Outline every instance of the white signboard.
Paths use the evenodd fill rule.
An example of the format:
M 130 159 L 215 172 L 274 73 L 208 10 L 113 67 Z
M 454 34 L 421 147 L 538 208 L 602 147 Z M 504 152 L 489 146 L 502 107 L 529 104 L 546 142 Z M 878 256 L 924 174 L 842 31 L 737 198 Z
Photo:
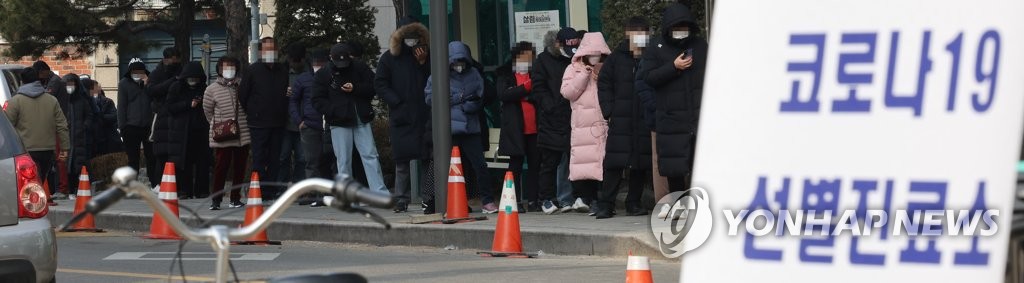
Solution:
M 560 25 L 559 10 L 549 10 L 546 11 L 515 12 L 515 22 L 516 42 L 523 41 L 531 42 L 534 46 L 538 53 L 544 51 L 544 37 L 547 32 L 552 31 L 557 31 L 561 28 Z
M 708 191 L 714 226 L 708 241 L 682 256 L 682 282 L 1004 282 L 1015 182 L 1024 118 L 1024 2 L 1013 0 L 965 2 L 948 0 L 914 1 L 865 0 L 861 1 L 819 0 L 727 1 L 716 3 L 696 153 L 694 185 Z

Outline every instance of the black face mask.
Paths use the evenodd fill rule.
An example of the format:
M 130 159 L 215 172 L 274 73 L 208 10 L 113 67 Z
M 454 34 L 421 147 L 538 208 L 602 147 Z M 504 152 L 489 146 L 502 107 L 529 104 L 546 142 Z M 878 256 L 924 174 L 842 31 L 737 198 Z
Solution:
M 351 59 L 339 59 L 333 61 L 334 66 L 339 69 L 345 69 L 351 66 L 352 62 Z

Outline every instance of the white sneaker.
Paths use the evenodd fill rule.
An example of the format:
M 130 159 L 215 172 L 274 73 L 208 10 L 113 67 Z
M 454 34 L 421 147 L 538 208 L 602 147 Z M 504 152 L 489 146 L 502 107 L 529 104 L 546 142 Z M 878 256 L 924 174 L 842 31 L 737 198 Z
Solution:
M 552 214 L 558 211 L 558 207 L 553 204 L 553 202 L 549 201 L 545 201 L 542 205 L 542 209 L 545 214 Z
M 581 213 L 588 213 L 590 210 L 590 206 L 585 203 L 581 198 L 577 198 L 573 205 L 572 205 L 571 209 Z
M 73 201 L 76 200 L 76 195 L 72 194 L 70 195 L 68 195 L 68 199 Z
M 666 204 L 662 205 L 659 212 L 658 213 L 657 217 L 660 219 L 666 219 L 668 216 L 672 211 L 672 206 L 674 206 L 669 204 Z M 685 220 L 685 218 L 684 214 L 683 216 L 682 214 L 684 213 L 681 213 L 673 215 L 673 220 L 679 220 L 682 215 Z M 678 201 L 674 204 L 678 207 L 682 209 L 685 209 L 680 201 Z

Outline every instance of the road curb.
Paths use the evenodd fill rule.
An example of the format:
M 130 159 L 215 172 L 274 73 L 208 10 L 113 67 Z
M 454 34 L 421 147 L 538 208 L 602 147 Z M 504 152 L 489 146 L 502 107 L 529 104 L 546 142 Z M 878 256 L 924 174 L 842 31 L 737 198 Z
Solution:
M 274 222 L 268 230 L 268 237 L 273 240 L 294 240 L 365 244 L 383 246 L 421 246 L 442 248 L 452 246 L 462 249 L 491 250 L 494 229 L 477 226 L 462 226 L 439 224 L 415 224 L 393 223 L 391 231 L 385 232 L 381 225 L 368 222 L 326 221 L 281 218 Z M 558 232 L 524 229 L 521 233 L 525 251 L 535 252 L 542 251 L 547 254 L 623 257 L 630 253 L 665 260 L 655 245 L 640 238 L 645 236 L 653 240 L 649 233 L 590 233 Z M 125 231 L 135 234 L 148 234 L 152 213 L 146 213 L 110 210 L 95 217 L 96 226 L 102 229 Z M 48 216 L 54 225 L 62 224 L 72 217 L 72 211 L 55 210 L 52 206 Z M 228 217 L 214 222 L 218 224 L 236 226 L 241 224 L 241 219 Z M 182 214 L 182 220 L 191 225 L 197 225 L 195 217 Z

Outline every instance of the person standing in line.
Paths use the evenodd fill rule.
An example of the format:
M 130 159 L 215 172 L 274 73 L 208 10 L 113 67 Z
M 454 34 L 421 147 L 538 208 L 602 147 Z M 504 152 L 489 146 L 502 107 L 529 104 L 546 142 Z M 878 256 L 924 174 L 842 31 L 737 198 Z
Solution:
M 317 111 L 323 114 L 325 120 L 330 127 L 332 145 L 336 154 L 339 175 L 348 176 L 352 174 L 353 145 L 358 149 L 368 184 L 370 189 L 384 192 L 388 191 L 385 185 L 370 122 L 374 119 L 374 113 L 371 103 L 374 94 L 373 83 L 374 73 L 367 65 L 353 56 L 353 48 L 347 43 L 339 43 L 332 47 L 330 53 L 331 64 L 322 68 L 315 75 L 312 91 L 312 102 Z
M 177 178 L 178 193 L 181 199 L 204 198 L 210 192 L 209 185 L 209 179 L 211 160 L 211 154 L 208 141 L 210 126 L 205 116 L 203 105 L 203 99 L 206 88 L 206 74 L 200 62 L 189 62 L 184 68 L 177 83 L 171 86 L 168 93 L 166 104 L 167 111 L 170 116 L 170 125 L 168 133 L 169 160 L 175 163 Z
M 230 56 L 223 56 L 218 61 L 216 66 L 219 77 L 207 87 L 203 95 L 202 104 L 203 111 L 208 124 L 212 125 L 233 119 L 238 125 L 238 138 L 217 141 L 213 138 L 217 135 L 212 128 L 209 134 L 209 147 L 213 149 L 215 158 L 213 184 L 210 193 L 215 195 L 212 199 L 210 210 L 219 210 L 224 196 L 218 193 L 224 190 L 225 183 L 229 171 L 231 171 L 232 189 L 226 194 L 229 194 L 229 208 L 239 208 L 244 206 L 238 185 L 245 184 L 245 178 L 248 172 L 246 168 L 250 149 L 250 136 L 246 113 L 242 111 L 238 98 L 239 82 L 238 73 L 241 63 L 238 59 Z
M 496 82 L 499 98 L 502 102 L 501 127 L 498 150 L 498 154 L 510 157 L 509 168 L 513 173 L 516 180 L 517 193 L 525 203 L 526 209 L 521 211 L 526 212 L 541 211 L 537 192 L 538 172 L 540 165 L 539 151 L 537 147 L 537 111 L 531 93 L 533 89 L 533 84 L 529 74 L 531 65 L 535 58 L 535 49 L 531 43 L 524 41 L 516 44 L 512 50 L 512 60 L 500 67 L 495 71 L 497 78 Z M 528 165 L 525 174 L 523 168 L 524 162 Z
M 20 137 L 22 143 L 36 165 L 40 180 L 46 180 L 50 171 L 45 168 L 50 168 L 55 160 L 55 150 L 60 142 L 60 148 L 70 148 L 69 139 L 69 130 L 67 122 L 56 98 L 50 95 L 44 95 L 47 89 L 39 80 L 39 72 L 32 68 L 25 68 L 20 73 L 22 84 L 15 95 L 9 99 L 5 114 Z M 67 150 L 60 150 L 56 155 L 56 162 L 62 162 L 67 159 L 68 154 Z M 46 197 L 52 197 L 54 191 L 50 190 L 51 195 Z
M 421 172 L 411 172 L 411 164 L 425 158 L 422 153 L 423 135 L 425 128 L 423 122 L 429 118 L 430 107 L 423 103 L 424 87 L 430 74 L 429 41 L 429 33 L 426 27 L 411 17 L 405 17 L 399 23 L 399 27 L 391 36 L 389 50 L 381 55 L 374 82 L 376 92 L 389 108 L 390 139 L 392 146 L 392 158 L 396 163 L 394 198 L 396 202 L 394 212 L 401 213 L 408 211 L 408 206 L 411 200 L 411 176 Z M 342 158 L 342 153 L 335 152 L 338 159 Z
M 120 152 L 124 151 L 124 147 L 117 129 L 117 109 L 112 99 L 106 97 L 99 82 L 91 79 L 82 79 L 82 84 L 96 105 L 95 122 L 94 124 L 95 142 L 93 153 L 94 158 L 106 154 Z
M 596 201 L 598 192 L 604 179 L 603 163 L 608 130 L 608 125 L 602 114 L 598 98 L 597 78 L 603 66 L 604 59 L 611 53 L 600 32 L 585 34 L 578 50 L 572 58 L 572 62 L 565 71 L 562 82 L 560 92 L 571 104 L 571 138 L 569 178 L 573 183 L 573 189 L 578 201 L 587 204 Z M 591 209 L 595 205 L 588 205 L 588 212 L 593 216 L 597 212 Z
M 170 115 L 167 111 L 166 106 L 167 95 L 171 86 L 177 83 L 178 77 L 182 71 L 181 58 L 179 51 L 173 47 L 169 47 L 163 50 L 163 59 L 150 75 L 146 87 L 145 93 L 149 98 L 153 117 L 150 127 L 149 141 L 153 144 L 154 168 L 147 168 L 150 184 L 157 187 L 161 181 L 165 165 L 169 160 L 170 149 L 169 145 Z
M 625 38 L 606 60 L 599 75 L 598 84 L 598 95 L 602 112 L 609 125 L 609 131 L 604 162 L 604 182 L 600 193 L 597 214 L 598 219 L 610 218 L 614 215 L 615 201 L 624 176 L 628 176 L 629 184 L 625 205 L 627 216 L 647 215 L 647 211 L 640 205 L 644 184 L 651 181 L 651 149 L 650 132 L 643 120 L 643 109 L 634 87 L 638 62 L 647 43 L 649 26 L 646 20 L 641 17 L 632 17 L 626 23 Z
M 95 137 L 95 114 L 98 109 L 85 87 L 82 86 L 80 78 L 77 74 L 69 73 L 62 78 L 65 83 L 64 89 L 69 95 L 68 114 L 66 118 L 69 126 L 69 136 L 71 146 L 67 162 L 62 162 L 67 169 L 65 178 L 72 180 L 78 180 L 81 169 L 87 165 L 89 160 L 94 157 Z M 69 198 L 73 199 L 77 192 L 79 181 L 68 182 Z
M 561 210 L 555 203 L 559 201 L 555 196 L 558 182 L 558 167 L 569 151 L 570 127 L 570 109 L 569 102 L 560 93 L 563 75 L 579 45 L 576 30 L 568 27 L 560 29 L 551 42 L 546 41 L 546 51 L 540 54 L 532 65 L 530 76 L 534 87 L 532 95 L 539 109 L 538 118 L 538 149 L 540 147 L 539 198 L 542 202 L 542 210 L 548 215 L 559 211 L 564 212 L 575 209 L 589 210 L 580 198 L 575 203 L 559 203 Z
M 288 122 L 285 127 L 285 135 L 282 140 L 282 146 L 280 154 L 278 158 L 280 166 L 274 180 L 283 183 L 292 183 L 300 181 L 306 178 L 305 167 L 306 169 L 307 160 L 301 139 L 300 129 L 299 125 L 301 121 L 290 115 L 292 98 L 295 91 L 293 87 L 298 77 L 311 67 L 306 62 L 306 48 L 302 46 L 292 46 L 288 52 L 289 84 L 287 95 L 289 99 L 289 113 L 287 116 Z
M 452 145 L 459 147 L 464 160 L 475 173 L 477 190 L 480 194 L 483 213 L 496 213 L 498 208 L 494 201 L 492 189 L 488 188 L 489 176 L 486 163 L 483 155 L 484 151 L 480 140 L 482 127 L 477 115 L 478 111 L 482 111 L 482 104 L 484 88 L 482 78 L 471 64 L 467 49 L 463 43 L 458 41 L 454 41 L 448 44 L 449 52 L 448 60 L 451 71 L 449 80 L 450 94 L 450 102 Z M 427 79 L 427 84 L 424 89 L 426 105 L 432 105 L 432 77 Z
M 70 128 L 70 98 L 69 94 L 66 90 L 66 85 L 60 77 L 52 71 L 49 65 L 45 61 L 39 60 L 33 63 L 32 67 L 37 73 L 38 80 L 45 89 L 45 92 L 55 97 L 64 115 L 68 120 Z M 64 159 L 59 162 L 51 163 L 52 169 L 56 174 L 50 174 L 50 191 L 54 193 L 52 200 L 57 199 L 68 199 L 70 195 L 68 183 L 68 167 Z M 61 141 L 56 141 L 57 152 L 68 151 L 70 155 L 71 148 L 61 148 L 65 143 Z M 69 141 L 66 144 L 73 146 L 73 142 Z M 51 170 L 51 168 L 47 168 L 44 170 Z
M 260 40 L 259 48 L 261 56 L 260 62 L 250 65 L 247 71 L 243 74 L 239 96 L 243 109 L 247 115 L 250 132 L 253 159 L 252 170 L 258 172 L 262 178 L 272 179 L 271 173 L 278 171 L 279 163 L 275 162 L 280 155 L 288 113 L 288 69 L 285 64 L 276 62 L 277 49 L 275 40 L 271 37 L 266 37 Z M 283 190 L 277 188 L 269 187 L 264 189 L 264 199 L 270 201 L 276 200 Z
M 663 15 L 659 41 L 643 53 L 643 73 L 647 74 L 644 80 L 653 90 L 656 108 L 656 120 L 658 167 L 661 175 L 667 177 L 670 191 L 683 191 L 689 188 L 702 94 L 708 47 L 707 42 L 698 35 L 700 31 L 695 19 L 687 6 L 681 3 L 674 3 L 666 8 Z
M 149 96 L 144 93 L 146 87 L 149 81 L 149 72 L 141 59 L 136 58 L 131 60 L 128 69 L 118 84 L 117 103 L 120 106 L 117 111 L 118 125 L 130 166 L 138 172 L 141 166 L 140 149 L 146 161 L 147 175 L 151 183 L 156 181 L 159 176 L 156 171 L 156 161 L 153 151 L 153 145 L 149 139 L 153 116 Z
M 312 56 L 311 68 L 296 77 L 293 81 L 290 88 L 292 93 L 289 99 L 289 112 L 291 119 L 299 127 L 301 147 L 305 158 L 305 173 L 307 177 L 331 178 L 332 176 L 325 174 L 323 162 L 327 159 L 323 157 L 325 148 L 331 144 L 324 144 L 325 139 L 323 115 L 315 109 L 313 102 L 313 87 L 315 74 L 328 63 L 328 56 L 326 52 L 318 50 L 313 52 Z M 309 205 L 313 207 L 319 207 L 324 205 L 321 199 L 318 195 L 315 201 Z

